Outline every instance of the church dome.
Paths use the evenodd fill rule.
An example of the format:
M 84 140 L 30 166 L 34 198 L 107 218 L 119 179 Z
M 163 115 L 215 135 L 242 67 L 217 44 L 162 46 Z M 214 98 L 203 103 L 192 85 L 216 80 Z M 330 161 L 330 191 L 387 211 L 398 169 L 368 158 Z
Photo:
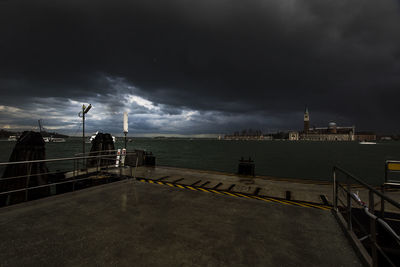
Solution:
M 331 122 L 328 124 L 328 128 L 331 129 L 336 128 L 337 124 L 335 122 Z

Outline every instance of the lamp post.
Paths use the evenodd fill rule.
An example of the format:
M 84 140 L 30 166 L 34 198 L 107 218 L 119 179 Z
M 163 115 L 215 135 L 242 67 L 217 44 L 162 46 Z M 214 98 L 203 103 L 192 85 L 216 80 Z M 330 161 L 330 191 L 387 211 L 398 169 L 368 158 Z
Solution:
M 123 127 L 124 137 L 125 135 L 124 140 L 125 144 L 124 147 L 126 150 L 127 146 L 127 141 L 126 137 L 127 139 L 128 127 L 128 113 L 126 112 L 124 112 L 123 119 Z
M 82 111 L 77 114 L 79 115 L 77 116 L 82 117 L 83 123 L 82 130 L 82 136 L 83 152 L 83 157 L 85 154 L 85 114 L 91 109 L 92 105 L 90 104 L 86 107 L 83 103 L 82 107 Z

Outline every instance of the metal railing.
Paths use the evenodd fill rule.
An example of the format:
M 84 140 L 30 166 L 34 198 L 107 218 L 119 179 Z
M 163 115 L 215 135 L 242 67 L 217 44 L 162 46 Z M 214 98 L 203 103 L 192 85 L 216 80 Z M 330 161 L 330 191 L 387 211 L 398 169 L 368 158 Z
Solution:
M 379 258 L 383 258 L 386 263 L 384 266 L 397 266 L 393 259 L 386 253 L 384 248 L 382 248 L 376 238 L 385 233 L 377 233 L 377 223 L 387 233 L 400 248 L 400 237 L 392 228 L 385 219 L 386 214 L 385 209 L 385 203 L 390 204 L 396 211 L 396 213 L 400 213 L 400 203 L 394 200 L 383 193 L 383 187 L 381 192 L 370 186 L 354 175 L 339 167 L 333 166 L 333 211 L 340 216 L 339 222 L 347 229 L 352 237 L 356 237 L 360 243 L 364 245 L 367 240 L 371 241 L 365 246 L 370 248 L 369 258 L 365 259 L 368 265 L 374 266 L 378 266 Z M 362 221 L 364 218 L 355 215 L 355 210 L 363 212 L 369 222 Z M 359 195 L 360 189 L 364 194 L 368 192 L 368 198 L 365 203 Z M 375 204 L 376 199 L 380 200 L 380 211 L 376 211 L 375 208 L 379 203 Z M 345 200 L 341 200 L 341 196 L 345 196 Z M 344 179 L 339 179 L 339 176 L 344 176 Z M 356 213 L 360 216 L 360 212 Z
M 391 186 L 395 186 L 400 187 L 400 161 L 394 160 L 386 160 L 385 163 L 385 181 L 384 185 Z M 397 174 L 397 179 L 393 179 L 393 177 L 388 176 L 391 174 Z
M 23 192 L 26 192 L 23 201 L 29 201 L 29 192 L 33 190 L 65 184 L 72 184 L 72 191 L 76 190 L 76 183 L 91 179 L 95 176 L 97 179 L 100 172 L 107 172 L 111 169 L 119 169 L 119 175 L 122 176 L 122 165 L 118 163 L 118 168 L 116 167 L 117 155 L 116 150 L 108 150 L 106 151 L 100 151 L 84 153 L 89 155 L 71 157 L 67 158 L 61 158 L 41 160 L 20 161 L 14 162 L 8 162 L 0 163 L 0 169 L 9 166 L 21 166 L 21 168 L 26 168 L 25 174 L 10 177 L 0 178 L 0 197 L 5 196 L 9 198 L 12 194 Z M 32 165 L 37 164 L 59 163 L 72 162 L 73 166 L 71 170 L 61 171 L 32 172 Z M 32 179 L 47 176 L 56 175 L 58 174 L 62 174 L 63 178 L 52 182 L 51 181 L 44 184 L 38 184 L 31 186 Z M 138 157 L 136 152 L 128 152 L 125 156 L 134 156 Z M 1 186 L 6 187 L 20 187 L 7 190 L 1 191 Z M 89 168 L 87 164 L 90 159 L 91 163 Z M 136 158 L 136 169 L 138 160 Z M 8 205 L 9 201 L 7 202 L 3 205 Z

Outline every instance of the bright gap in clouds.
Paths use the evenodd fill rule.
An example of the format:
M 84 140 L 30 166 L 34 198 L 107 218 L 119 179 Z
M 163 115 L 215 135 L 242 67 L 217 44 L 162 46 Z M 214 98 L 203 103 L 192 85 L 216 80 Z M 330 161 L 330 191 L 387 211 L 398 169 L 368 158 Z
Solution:
M 131 104 L 135 103 L 139 106 L 145 107 L 146 108 L 150 110 L 159 110 L 161 109 L 157 106 L 153 104 L 154 103 L 150 101 L 139 96 L 135 95 L 128 95 L 124 98 L 126 98 L 129 104 Z
M 99 131 L 118 134 L 122 128 L 122 120 L 123 112 L 127 110 L 129 117 L 129 125 L 130 133 L 135 134 L 184 134 L 192 130 L 193 126 L 201 119 L 198 111 L 177 107 L 172 107 L 150 101 L 138 95 L 119 91 L 115 95 L 103 94 L 99 94 L 90 98 L 83 99 L 43 98 L 36 98 L 32 100 L 30 105 L 18 107 L 0 105 L 0 128 L 19 131 L 26 130 L 32 130 L 37 131 L 38 126 L 37 121 L 42 118 L 45 129 L 71 135 L 76 135 L 82 130 L 82 118 L 78 116 L 83 104 L 87 106 L 90 102 L 93 107 L 86 115 L 85 127 L 88 133 Z
M 97 131 L 110 133 L 122 136 L 123 112 L 128 112 L 129 120 L 129 135 L 140 136 L 164 135 L 169 136 L 173 135 L 180 136 L 184 135 L 197 136 L 211 136 L 226 133 L 242 129 L 242 124 L 251 125 L 256 125 L 255 128 L 262 128 L 267 122 L 263 116 L 258 114 L 233 114 L 216 110 L 198 110 L 185 107 L 169 105 L 161 102 L 154 102 L 142 96 L 142 90 L 130 84 L 124 78 L 114 78 L 106 77 L 105 83 L 108 89 L 102 93 L 98 92 L 83 98 L 66 98 L 62 97 L 32 98 L 28 105 L 16 106 L 0 106 L 0 128 L 8 128 L 12 130 L 37 130 L 37 121 L 42 118 L 45 129 L 71 135 L 78 135 L 82 129 L 82 118 L 78 117 L 78 113 L 82 110 L 82 104 L 88 105 L 90 103 L 93 107 L 86 116 L 85 127 L 87 133 L 93 133 Z

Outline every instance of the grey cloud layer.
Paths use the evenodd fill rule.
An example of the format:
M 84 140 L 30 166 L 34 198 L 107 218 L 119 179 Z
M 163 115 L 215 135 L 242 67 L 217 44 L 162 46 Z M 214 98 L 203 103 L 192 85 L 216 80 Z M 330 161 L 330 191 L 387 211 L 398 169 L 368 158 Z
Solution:
M 321 1 L 317 0 L 219 1 L 124 1 L 49 1 L 0 1 L 0 103 L 26 108 L 32 97 L 57 97 L 85 101 L 95 99 L 111 113 L 118 113 L 118 107 L 126 104 L 122 96 L 128 93 L 139 95 L 160 106 L 159 113 L 176 115 L 185 110 L 199 111 L 202 116 L 192 116 L 196 123 L 179 129 L 201 129 L 212 132 L 239 127 L 262 126 L 265 120 L 265 128 L 281 127 L 285 129 L 301 127 L 301 112 L 306 104 L 310 107 L 313 123 L 326 123 L 332 119 L 345 124 L 356 124 L 359 128 L 386 131 L 400 131 L 396 121 L 400 114 L 397 102 L 400 96 L 400 10 L 398 1 Z M 142 126 L 148 125 L 143 118 Z M 229 120 L 234 115 L 238 118 Z

